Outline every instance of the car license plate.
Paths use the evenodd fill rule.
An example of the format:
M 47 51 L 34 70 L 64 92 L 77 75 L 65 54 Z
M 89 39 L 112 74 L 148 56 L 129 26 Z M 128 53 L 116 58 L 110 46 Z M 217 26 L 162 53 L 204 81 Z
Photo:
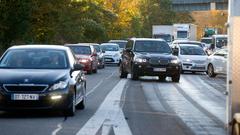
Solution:
M 153 71 L 160 72 L 166 72 L 166 68 L 154 68 Z
M 39 95 L 37 94 L 12 94 L 12 100 L 39 100 Z
M 111 61 L 111 59 L 105 59 L 106 63 L 107 62 Z

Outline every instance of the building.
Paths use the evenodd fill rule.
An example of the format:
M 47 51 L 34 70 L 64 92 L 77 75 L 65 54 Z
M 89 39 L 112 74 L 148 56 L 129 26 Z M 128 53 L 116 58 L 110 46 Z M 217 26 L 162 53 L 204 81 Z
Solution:
M 172 5 L 174 10 L 177 11 L 183 12 L 190 11 L 190 12 L 193 11 L 199 11 L 216 10 L 227 10 L 228 8 L 228 0 L 172 0 Z

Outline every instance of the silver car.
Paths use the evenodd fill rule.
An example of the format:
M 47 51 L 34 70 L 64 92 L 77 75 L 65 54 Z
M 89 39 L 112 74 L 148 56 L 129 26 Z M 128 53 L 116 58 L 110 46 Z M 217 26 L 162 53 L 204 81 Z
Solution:
M 226 49 L 223 49 L 219 50 L 214 53 L 208 57 L 207 73 L 209 77 L 214 77 L 218 74 L 222 74 L 226 75 L 227 69 L 227 64 L 228 50 Z

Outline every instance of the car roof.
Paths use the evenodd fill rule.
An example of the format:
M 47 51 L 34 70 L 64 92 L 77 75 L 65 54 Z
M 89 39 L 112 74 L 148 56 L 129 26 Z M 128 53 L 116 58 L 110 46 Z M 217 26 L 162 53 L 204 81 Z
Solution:
M 213 37 L 228 37 L 228 35 L 222 35 L 224 34 L 220 35 L 221 34 L 217 35 L 213 35 Z
M 203 39 L 212 39 L 212 37 L 202 37 L 204 38 L 200 38 Z
M 185 48 L 185 46 L 190 47 L 198 47 L 203 48 L 198 45 L 194 44 L 179 44 L 180 47 L 184 46 Z
M 120 46 L 118 44 L 114 43 L 103 43 L 100 45 L 113 45 Z
M 166 41 L 162 39 L 149 38 L 130 38 L 130 40 L 141 41 Z
M 185 40 L 176 40 L 172 43 L 202 43 L 198 41 Z
M 62 45 L 48 45 L 36 44 L 32 44 L 30 45 L 15 45 L 9 48 L 10 49 L 53 49 L 62 50 L 66 50 L 69 48 Z
M 114 42 L 122 42 L 126 43 L 128 41 L 126 40 L 110 40 L 109 43 Z
M 65 44 L 65 46 L 91 46 L 93 44 L 85 43 L 80 43 L 76 44 Z

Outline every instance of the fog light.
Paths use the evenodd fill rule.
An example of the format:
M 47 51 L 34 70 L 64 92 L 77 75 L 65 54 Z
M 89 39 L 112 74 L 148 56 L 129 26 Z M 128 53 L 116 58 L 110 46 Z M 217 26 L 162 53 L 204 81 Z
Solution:
M 52 98 L 50 99 L 54 100 L 61 99 L 63 97 L 60 95 L 55 95 L 50 97 Z

